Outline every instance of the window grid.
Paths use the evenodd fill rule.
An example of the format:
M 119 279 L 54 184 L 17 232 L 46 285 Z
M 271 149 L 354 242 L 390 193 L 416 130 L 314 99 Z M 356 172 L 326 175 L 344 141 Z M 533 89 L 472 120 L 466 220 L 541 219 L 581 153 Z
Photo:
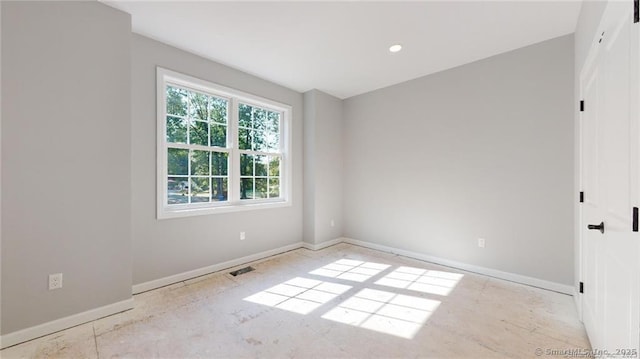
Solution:
M 167 177 L 169 182 L 179 180 L 179 188 L 182 192 L 187 191 L 181 194 L 186 197 L 184 201 L 176 200 L 172 201 L 168 197 L 168 204 L 182 204 L 220 202 L 227 201 L 229 164 L 228 152 L 211 150 L 191 149 L 186 149 L 182 146 L 178 147 L 169 147 L 168 150 L 175 149 L 187 151 L 186 156 L 187 167 L 185 173 L 168 173 Z M 204 152 L 208 152 L 206 156 L 207 160 L 206 164 L 207 172 L 203 174 L 194 169 L 193 164 L 195 155 L 193 151 Z M 194 194 L 194 179 L 202 179 L 207 178 L 208 182 L 203 191 L 198 191 Z M 194 200 L 199 192 L 208 192 L 208 201 Z M 220 166 L 218 167 L 215 159 L 217 154 L 221 156 L 218 159 Z M 225 161 L 227 166 L 222 165 Z M 223 181 L 218 184 L 218 180 Z M 216 182 L 214 188 L 214 181 Z
M 248 197 L 241 191 L 241 200 L 249 200 L 259 198 L 280 198 L 280 164 L 282 160 L 280 155 L 259 153 L 255 154 L 249 151 L 242 151 L 240 156 L 245 156 L 252 157 L 252 175 L 243 175 L 241 170 L 241 180 L 252 180 L 252 196 Z M 255 197 L 257 184 L 257 179 L 266 180 L 265 197 Z M 258 157 L 263 157 L 267 160 L 264 161 L 265 165 L 265 171 L 266 175 L 258 175 L 257 165 L 260 161 L 255 158 Z M 272 185 L 278 185 L 277 191 L 274 191 Z M 278 163 L 272 169 L 272 164 L 276 162 Z M 276 173 L 275 175 L 271 173 Z
M 167 205 L 186 205 L 198 203 L 209 203 L 226 201 L 228 197 L 228 177 L 229 169 L 228 152 L 213 150 L 228 148 L 229 137 L 228 128 L 229 99 L 219 97 L 214 94 L 208 94 L 170 83 L 166 83 L 166 93 L 180 93 L 179 97 L 183 111 L 169 111 L 170 103 L 166 100 L 166 117 L 177 118 L 184 121 L 186 133 L 186 143 L 172 142 L 167 133 L 167 151 L 174 149 L 188 150 L 186 175 L 167 174 Z M 206 153 L 208 173 L 204 175 L 196 173 L 192 167 L 196 155 L 196 151 Z M 212 144 L 213 140 L 211 126 L 224 126 L 225 147 L 216 146 Z M 206 124 L 207 129 L 206 144 L 194 143 L 192 132 L 198 124 Z M 215 154 L 227 154 L 225 171 L 228 175 L 214 174 L 214 160 Z M 172 179 L 182 179 L 178 186 L 182 193 L 186 200 L 178 200 L 169 198 L 169 184 Z M 226 103 L 222 121 L 216 121 L 211 112 L 215 101 Z M 196 114 L 203 109 L 194 108 L 197 98 L 205 98 L 204 109 L 204 114 Z M 207 193 L 206 200 L 202 200 L 202 196 L 198 196 L 199 193 Z M 206 184 L 198 179 L 207 179 Z M 202 190 L 197 192 L 194 187 Z M 214 191 L 214 178 L 216 186 Z M 182 114 L 176 112 L 185 112 Z
M 164 175 L 158 179 L 158 217 L 162 218 L 243 210 L 244 205 L 257 204 L 261 207 L 247 206 L 244 210 L 289 205 L 290 180 L 288 151 L 290 144 L 287 128 L 291 109 L 287 106 L 169 71 L 158 68 L 158 120 L 163 132 L 158 131 L 158 148 L 163 154 L 158 157 L 158 173 Z M 250 172 L 241 170 L 241 158 L 247 154 L 252 160 Z M 186 150 L 186 160 L 178 155 L 169 151 Z M 241 110 L 249 111 L 250 117 L 241 118 Z M 241 133 L 248 137 L 241 139 Z M 203 210 L 195 213 L 192 209 Z M 170 90 L 175 92 L 171 98 Z
M 280 198 L 280 166 L 282 159 L 279 153 L 281 146 L 281 122 L 282 114 L 271 110 L 245 103 L 240 103 L 238 111 L 239 118 L 238 123 L 238 145 L 241 158 L 240 189 L 240 199 L 244 201 L 266 198 Z M 251 159 L 251 174 L 243 173 L 247 164 L 243 164 L 243 160 Z M 249 137 L 244 139 L 240 133 L 244 130 Z M 243 118 L 243 113 L 249 112 L 249 118 Z M 264 167 L 261 175 L 258 170 L 259 165 Z M 261 138 L 263 143 L 257 143 L 256 138 Z M 274 190 L 273 185 L 278 184 L 278 189 Z M 262 188 L 258 189 L 258 183 L 263 184 Z M 274 176 L 272 166 L 276 167 Z M 257 118 L 260 113 L 261 119 Z

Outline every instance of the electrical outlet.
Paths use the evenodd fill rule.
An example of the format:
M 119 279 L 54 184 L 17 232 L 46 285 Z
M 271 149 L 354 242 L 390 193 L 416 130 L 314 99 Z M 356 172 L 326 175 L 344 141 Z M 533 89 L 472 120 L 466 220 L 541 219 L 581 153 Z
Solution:
M 246 237 L 245 232 L 240 232 L 240 240 L 245 240 Z
M 330 224 L 331 227 L 335 227 L 335 224 L 334 219 L 331 219 Z
M 49 277 L 49 290 L 59 289 L 62 288 L 63 284 L 63 274 L 61 273 L 57 273 L 55 274 L 50 274 Z
M 479 238 L 478 241 L 478 247 L 483 248 L 485 248 L 485 239 L 483 238 Z

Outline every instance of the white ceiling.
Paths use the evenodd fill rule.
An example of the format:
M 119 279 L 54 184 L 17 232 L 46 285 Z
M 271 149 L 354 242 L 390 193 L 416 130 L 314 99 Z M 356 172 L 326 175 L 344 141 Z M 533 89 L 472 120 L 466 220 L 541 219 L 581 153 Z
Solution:
M 581 1 L 507 1 L 349 2 L 250 2 L 120 1 L 103 1 L 131 14 L 133 31 L 301 92 L 316 88 L 342 99 L 464 64 L 521 47 L 574 32 L 581 5 Z M 403 50 L 394 55 L 387 48 L 396 43 L 403 44 Z

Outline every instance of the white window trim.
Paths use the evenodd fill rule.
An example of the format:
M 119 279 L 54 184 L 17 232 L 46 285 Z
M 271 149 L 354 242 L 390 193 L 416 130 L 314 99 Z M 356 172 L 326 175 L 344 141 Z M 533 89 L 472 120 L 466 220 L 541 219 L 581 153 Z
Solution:
M 291 206 L 292 184 L 291 123 L 292 107 L 284 104 L 186 75 L 157 66 L 157 150 L 156 154 L 157 162 L 156 184 L 157 204 L 157 218 L 162 219 L 235 212 L 260 209 L 267 209 Z M 228 184 L 228 201 L 212 203 L 171 206 L 167 204 L 167 191 L 166 182 L 168 177 L 167 160 L 166 119 L 166 89 L 167 83 L 178 85 L 230 99 L 230 107 L 228 115 L 228 129 L 227 136 L 229 157 Z M 282 112 L 281 133 L 282 159 L 280 165 L 280 198 L 269 199 L 240 200 L 239 196 L 240 172 L 240 151 L 237 147 L 238 119 L 238 102 Z

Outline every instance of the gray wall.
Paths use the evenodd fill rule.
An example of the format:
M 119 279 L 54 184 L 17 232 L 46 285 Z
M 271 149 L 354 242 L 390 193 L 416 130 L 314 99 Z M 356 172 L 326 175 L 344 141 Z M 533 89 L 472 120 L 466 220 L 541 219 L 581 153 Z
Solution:
M 130 127 L 131 95 L 129 86 L 131 63 L 129 15 L 95 2 L 3 2 L 2 7 L 2 227 L 2 333 L 8 333 L 52 320 L 131 298 L 131 188 Z M 64 273 L 64 288 L 48 291 L 48 274 Z
M 573 284 L 573 109 L 573 36 L 569 35 L 520 49 L 446 71 L 348 99 L 344 105 L 345 122 L 345 236 L 480 266 L 565 284 Z M 478 237 L 486 238 L 486 249 L 477 248 Z
M 303 173 L 304 181 L 303 189 L 304 197 L 303 220 L 303 240 L 311 244 L 315 244 L 315 201 L 316 169 L 314 164 L 315 152 L 315 126 L 316 110 L 315 91 L 312 90 L 304 93 L 303 97 L 304 105 L 304 131 L 303 129 L 304 149 Z
M 133 188 L 132 207 L 133 229 L 133 282 L 137 284 L 196 269 L 301 241 L 303 228 L 302 173 L 303 99 L 302 94 L 139 35 L 134 34 L 132 42 L 132 102 L 133 106 L 132 119 L 132 178 Z M 161 220 L 156 220 L 156 65 L 293 106 L 292 130 L 293 138 L 293 194 L 291 207 Z M 239 231 L 246 231 L 246 240 L 239 241 Z
M 304 186 L 305 200 L 304 223 L 304 240 L 313 244 L 317 244 L 341 237 L 343 230 L 343 159 L 344 155 L 343 140 L 343 101 L 337 98 L 317 90 L 312 90 L 304 93 L 304 105 L 305 109 L 304 124 Z M 330 226 L 333 219 L 334 226 Z
M 440 73 L 342 101 L 316 90 L 301 94 L 130 32 L 130 16 L 101 4 L 90 2 L 2 2 L 0 14 L 2 83 L 0 230 L 2 335 L 11 332 L 130 298 L 133 285 L 297 242 L 303 237 L 303 139 L 305 143 L 305 184 L 304 239 L 316 244 L 342 235 L 562 283 L 572 281 L 572 128 L 573 55 L 570 35 Z M 155 219 L 156 133 L 155 66 L 161 66 L 293 106 L 293 206 L 284 208 L 163 220 Z M 604 6 L 585 3 L 576 34 L 576 64 L 584 63 L 586 40 L 592 36 Z M 47 291 L 47 275 L 64 272 L 64 289 Z M 485 250 L 476 247 L 478 236 L 488 239 Z M 247 232 L 247 240 L 239 241 L 239 231 Z M 303 136 L 303 106 L 307 128 Z

